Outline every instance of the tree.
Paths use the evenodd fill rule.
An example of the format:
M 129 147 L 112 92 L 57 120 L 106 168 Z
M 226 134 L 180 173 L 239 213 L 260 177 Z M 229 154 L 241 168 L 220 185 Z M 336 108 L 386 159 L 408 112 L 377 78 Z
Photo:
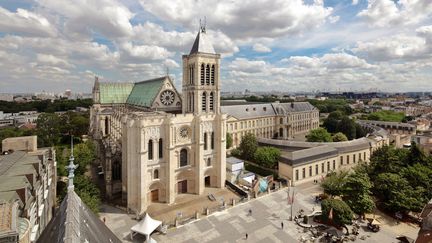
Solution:
M 75 192 L 79 195 L 82 200 L 94 213 L 98 213 L 99 212 L 100 200 L 100 191 L 96 185 L 87 177 L 84 175 L 77 175 L 79 176 L 75 176 L 74 180 Z
M 414 188 L 409 185 L 409 182 L 398 174 L 394 173 L 383 173 L 378 175 L 375 184 L 376 184 L 375 189 L 376 193 L 375 194 L 380 200 L 383 206 L 388 210 L 392 212 L 396 212 L 400 211 L 405 213 L 411 211 L 420 212 L 428 199 L 424 197 L 424 188 L 418 187 Z
M 356 173 L 356 172 L 348 175 L 344 184 L 344 189 L 342 193 L 342 198 L 352 210 L 356 213 L 360 215 L 364 215 L 364 214 L 372 211 L 375 206 L 374 202 L 371 196 L 371 192 L 372 184 L 369 179 L 368 175 L 365 173 Z
M 348 141 L 348 139 L 345 134 L 344 134 L 340 132 L 337 133 L 332 136 L 332 141 L 335 142 Z
M 232 147 L 233 139 L 232 140 L 232 135 L 228 133 L 226 133 L 226 149 L 228 149 Z
M 339 196 L 343 194 L 346 179 L 348 175 L 347 171 L 341 170 L 343 171 L 337 172 L 333 172 L 326 176 L 322 183 L 321 182 L 321 187 L 323 188 L 325 193 L 330 195 L 333 196 Z
M 327 132 L 327 130 L 323 128 L 318 128 L 310 131 L 308 135 L 306 135 L 306 138 L 308 142 L 330 142 L 332 141 L 331 134 Z
M 74 147 L 74 155 L 75 161 L 79 166 L 76 170 L 77 175 L 78 174 L 84 174 L 87 170 L 87 166 L 91 164 L 94 160 L 96 157 L 94 145 L 90 140 L 89 140 L 84 143 L 81 143 L 75 146 Z
M 323 221 L 328 222 L 332 222 L 337 225 L 339 226 L 343 226 L 347 224 L 351 224 L 352 222 L 353 217 L 353 213 L 349 206 L 344 202 L 340 200 L 336 199 L 332 199 L 330 198 L 322 201 L 321 205 L 322 213 L 322 217 Z
M 274 168 L 276 167 L 280 157 L 280 150 L 276 148 L 267 146 L 263 146 L 265 147 L 258 147 L 254 155 L 254 161 L 258 163 L 260 165 L 267 168 Z
M 53 146 L 57 144 L 60 140 L 60 119 L 58 115 L 57 114 L 49 113 L 43 113 L 38 116 L 36 123 L 37 123 L 37 127 L 38 143 L 40 143 L 41 147 L 48 146 Z
M 242 158 L 248 160 L 253 160 L 253 157 L 257 148 L 258 147 L 257 142 L 255 135 L 251 133 L 247 133 L 242 139 L 239 148 L 241 152 Z
M 326 128 L 328 132 L 333 133 L 337 132 L 337 129 L 339 122 L 342 118 L 344 116 L 342 112 L 338 110 L 330 113 L 328 117 L 324 120 L 323 126 Z
M 351 140 L 356 138 L 356 126 L 354 121 L 348 117 L 346 116 L 345 118 L 344 116 L 338 124 L 337 131 L 342 133 L 345 134 L 348 139 Z

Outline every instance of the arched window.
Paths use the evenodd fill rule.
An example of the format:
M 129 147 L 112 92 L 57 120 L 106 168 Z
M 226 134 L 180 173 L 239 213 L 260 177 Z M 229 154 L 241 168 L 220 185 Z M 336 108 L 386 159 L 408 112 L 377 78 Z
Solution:
M 280 128 L 279 133 L 279 137 L 283 137 L 283 128 Z
M 214 101 L 213 92 L 211 92 L 209 98 L 209 110 L 212 111 L 214 110 L 214 106 L 213 101 Z
M 280 118 L 280 124 L 283 124 L 283 118 Z
M 115 161 L 112 165 L 112 180 L 121 180 L 121 166 L 119 161 Z
M 207 161 L 207 167 L 211 166 L 211 158 L 208 158 Z
M 180 154 L 180 167 L 182 167 L 188 165 L 188 154 L 187 149 L 181 149 Z
M 206 103 L 207 97 L 206 92 L 203 92 L 202 97 L 202 111 L 206 112 L 207 110 Z
M 200 77 L 201 85 L 204 85 L 205 83 L 205 65 L 203 64 L 202 63 L 200 73 Z
M 161 137 L 159 140 L 159 145 L 158 143 L 159 147 L 158 145 L 159 151 L 158 150 L 159 153 L 159 158 L 163 158 L 163 142 Z
M 159 171 L 160 170 L 156 169 L 154 171 L 154 177 L 153 175 L 154 178 L 152 179 L 159 179 Z
M 211 149 L 214 149 L 215 139 L 214 132 L 212 132 L 211 135 Z
M 215 65 L 212 65 L 211 70 L 211 84 L 214 85 L 215 81 Z
M 109 121 L 108 117 L 105 117 L 105 135 L 108 135 L 109 133 Z
M 210 66 L 208 63 L 206 66 L 206 84 L 209 85 L 210 85 Z
M 203 139 L 204 141 L 204 150 L 207 150 L 208 146 L 208 142 L 207 133 L 204 133 Z
M 149 140 L 148 145 L 148 160 L 153 160 L 153 140 Z

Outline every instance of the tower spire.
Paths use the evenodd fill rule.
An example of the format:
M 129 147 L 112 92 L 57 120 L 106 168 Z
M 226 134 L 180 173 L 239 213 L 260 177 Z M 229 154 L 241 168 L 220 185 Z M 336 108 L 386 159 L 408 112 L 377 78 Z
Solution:
M 66 166 L 66 170 L 69 172 L 68 177 L 68 191 L 72 190 L 73 192 L 74 188 L 73 180 L 74 178 L 74 172 L 77 167 L 79 166 L 74 164 L 73 147 L 73 137 L 71 134 L 71 154 L 69 160 L 69 164 L 70 165 Z

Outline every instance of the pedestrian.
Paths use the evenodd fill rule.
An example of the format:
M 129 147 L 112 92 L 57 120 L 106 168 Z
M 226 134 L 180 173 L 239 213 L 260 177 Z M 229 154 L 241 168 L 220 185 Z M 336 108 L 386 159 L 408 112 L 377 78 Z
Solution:
M 248 234 L 246 232 L 245 237 L 246 241 L 248 238 Z
M 106 223 L 106 219 L 107 218 L 103 217 L 103 222 Z
M 252 209 L 249 209 L 249 216 L 252 216 Z
M 281 222 L 281 227 L 282 231 L 284 228 L 284 224 L 285 223 Z

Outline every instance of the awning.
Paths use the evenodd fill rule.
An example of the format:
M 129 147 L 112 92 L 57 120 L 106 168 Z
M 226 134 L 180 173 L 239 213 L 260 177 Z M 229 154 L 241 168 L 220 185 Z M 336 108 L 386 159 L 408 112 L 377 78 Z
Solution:
M 149 213 L 146 213 L 143 219 L 138 223 L 131 228 L 131 238 L 133 238 L 133 235 L 137 233 L 145 235 L 148 242 L 152 242 L 153 239 L 149 239 L 149 237 L 153 231 L 157 229 L 160 225 L 161 227 L 162 222 L 151 218 L 148 214 Z

